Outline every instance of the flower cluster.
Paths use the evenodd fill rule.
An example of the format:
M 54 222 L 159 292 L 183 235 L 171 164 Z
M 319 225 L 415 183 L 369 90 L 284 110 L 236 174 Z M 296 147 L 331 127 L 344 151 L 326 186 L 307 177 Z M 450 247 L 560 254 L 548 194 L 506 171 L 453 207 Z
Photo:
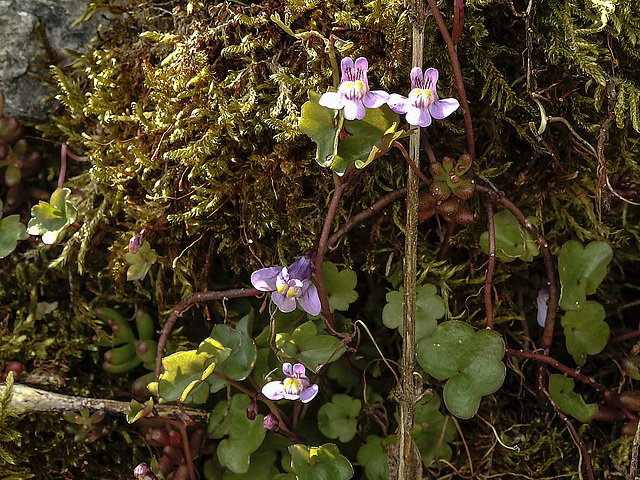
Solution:
M 263 395 L 272 401 L 283 399 L 292 400 L 300 399 L 304 404 L 309 402 L 318 394 L 318 385 L 312 384 L 306 374 L 306 370 L 303 364 L 297 363 L 293 366 L 289 363 L 284 363 L 282 368 L 286 378 L 282 381 L 272 381 L 263 386 L 262 391 Z
M 261 291 L 272 292 L 271 298 L 281 312 L 288 313 L 293 311 L 297 308 L 296 300 L 307 313 L 314 316 L 319 314 L 321 310 L 321 305 L 315 285 L 311 282 L 312 264 L 311 260 L 305 257 L 301 257 L 288 267 L 268 267 L 254 272 L 251 276 L 251 282 L 255 288 Z
M 355 62 L 348 56 L 341 61 L 341 81 L 337 92 L 328 92 L 322 95 L 319 101 L 319 105 L 338 110 L 343 109 L 345 120 L 363 119 L 366 113 L 365 108 L 377 108 L 387 103 L 392 110 L 399 114 L 405 114 L 407 122 L 411 125 L 425 127 L 430 125 L 432 117 L 438 119 L 443 119 L 455 111 L 459 106 L 459 102 L 454 98 L 440 99 L 437 93 L 436 86 L 439 75 L 438 70 L 430 68 L 423 73 L 422 69 L 418 67 L 413 68 L 410 75 L 412 87 L 408 97 L 397 94 L 389 94 L 380 90 L 374 91 L 370 90 L 367 77 L 368 63 L 365 57 L 358 58 Z

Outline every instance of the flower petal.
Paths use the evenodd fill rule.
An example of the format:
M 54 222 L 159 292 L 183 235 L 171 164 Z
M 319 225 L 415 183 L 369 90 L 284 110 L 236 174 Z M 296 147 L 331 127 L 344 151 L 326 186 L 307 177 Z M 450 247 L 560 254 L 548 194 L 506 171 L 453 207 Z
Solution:
M 251 282 L 253 286 L 257 289 L 261 291 L 272 291 L 276 290 L 276 280 L 277 276 L 282 272 L 283 267 L 268 267 L 256 271 L 252 273 L 251 278 Z
M 364 106 L 368 108 L 378 108 L 387 102 L 389 98 L 389 94 L 387 92 L 380 90 L 374 91 L 368 91 L 363 100 Z
M 432 116 L 437 119 L 442 119 L 448 116 L 452 113 L 460 106 L 459 101 L 453 98 L 449 98 L 436 101 L 430 108 L 429 110 Z
M 344 100 L 341 94 L 337 92 L 327 92 L 322 95 L 318 101 L 319 105 L 329 108 L 337 110 L 343 109 L 344 105 Z
M 318 386 L 319 385 L 313 384 L 303 390 L 300 395 L 300 399 L 303 403 L 307 403 L 311 401 L 317 395 L 318 391 Z
M 294 311 L 297 307 L 295 297 L 291 297 L 287 295 L 284 295 L 274 290 L 271 297 L 273 301 L 281 312 L 285 313 L 289 313 Z
M 420 67 L 415 67 L 411 70 L 410 74 L 412 89 L 419 88 L 423 88 L 424 86 L 424 78 L 422 70 Z
M 349 120 L 360 119 L 364 118 L 366 111 L 364 106 L 361 100 L 345 100 L 344 111 L 344 115 L 345 119 Z
M 321 305 L 317 291 L 315 285 L 309 281 L 306 290 L 303 286 L 303 294 L 297 299 L 300 305 L 309 315 L 315 316 L 319 314 L 321 310 Z
M 289 278 L 292 279 L 307 280 L 311 278 L 312 266 L 311 260 L 305 257 L 300 257 L 291 264 L 288 268 Z
M 415 126 L 426 127 L 431 124 L 431 116 L 426 108 L 421 109 L 417 107 L 411 107 L 406 114 L 405 118 L 408 123 Z
M 284 386 L 282 381 L 273 381 L 266 384 L 262 387 L 262 394 L 267 398 L 271 400 L 279 400 L 285 397 Z
M 282 367 L 283 373 L 288 377 L 292 377 L 293 375 L 293 368 L 290 362 L 285 362 Z
M 293 367 L 293 375 L 297 376 L 299 378 L 305 377 L 306 375 L 306 369 L 304 365 L 300 363 L 296 363 Z
M 424 73 L 424 88 L 431 90 L 432 94 L 437 94 L 437 82 L 439 77 L 439 73 L 437 69 L 433 68 L 428 68 Z
M 364 57 L 361 57 L 357 58 L 354 65 L 356 69 L 364 71 L 365 75 L 366 75 L 368 68 L 368 60 Z
M 354 68 L 354 63 L 351 57 L 346 57 L 342 59 L 341 64 L 341 82 L 352 80 L 349 76 L 350 71 Z
M 394 93 L 389 96 L 387 103 L 390 108 L 395 112 L 399 114 L 405 114 L 411 105 L 407 97 Z

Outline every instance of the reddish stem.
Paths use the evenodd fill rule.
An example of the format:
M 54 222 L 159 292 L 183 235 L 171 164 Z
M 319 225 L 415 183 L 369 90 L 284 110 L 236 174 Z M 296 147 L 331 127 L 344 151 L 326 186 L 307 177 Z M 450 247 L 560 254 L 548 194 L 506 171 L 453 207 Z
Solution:
M 471 115 L 465 91 L 463 78 L 457 51 L 456 45 L 448 31 L 445 23 L 440 11 L 437 6 L 436 0 L 427 0 L 432 13 L 447 47 L 453 70 L 454 78 L 461 106 L 462 105 L 465 124 L 465 131 L 467 142 L 467 151 L 471 156 L 475 158 L 475 150 L 473 128 Z
M 242 297 L 255 296 L 262 292 L 254 288 L 241 288 L 232 290 L 220 291 L 212 291 L 195 293 L 181 300 L 174 308 L 164 325 L 158 341 L 157 354 L 155 364 L 155 381 L 158 383 L 162 368 L 162 360 L 166 350 L 166 344 L 171 330 L 176 322 L 190 307 L 196 303 L 214 301 L 225 299 Z

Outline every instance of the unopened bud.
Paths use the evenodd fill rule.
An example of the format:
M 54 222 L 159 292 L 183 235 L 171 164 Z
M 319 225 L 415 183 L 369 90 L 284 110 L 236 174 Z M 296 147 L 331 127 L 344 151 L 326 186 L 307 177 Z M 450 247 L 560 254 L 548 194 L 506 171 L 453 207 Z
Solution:
M 264 418 L 262 424 L 263 422 L 263 427 L 268 430 L 272 430 L 276 428 L 279 424 L 279 421 L 275 414 L 271 413 L 268 413 Z
M 139 233 L 132 237 L 129 242 L 129 253 L 133 254 L 137 253 L 139 249 L 142 245 L 144 241 L 144 237 L 142 233 Z
M 254 397 L 245 410 L 247 418 L 252 421 L 256 418 L 258 412 L 258 408 L 256 398 Z

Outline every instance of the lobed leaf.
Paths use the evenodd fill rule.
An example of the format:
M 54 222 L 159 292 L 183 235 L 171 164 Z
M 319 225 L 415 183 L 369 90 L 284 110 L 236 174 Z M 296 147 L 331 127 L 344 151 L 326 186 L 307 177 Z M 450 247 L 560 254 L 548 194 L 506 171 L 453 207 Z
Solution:
M 448 380 L 444 388 L 444 400 L 449 412 L 462 419 L 470 418 L 477 412 L 481 398 L 496 391 L 502 384 L 507 370 L 502 360 L 505 348 L 502 338 L 498 333 L 490 330 L 475 331 L 470 325 L 459 321 L 448 321 L 437 326 L 433 333 L 419 341 L 417 347 L 418 361 L 427 372 L 439 380 Z
M 564 244 L 559 255 L 558 262 L 559 275 L 561 286 L 561 292 L 559 306 L 565 310 L 578 311 L 582 310 L 586 301 L 586 295 L 591 295 L 595 293 L 598 286 L 606 276 L 607 267 L 613 256 L 613 252 L 610 246 L 605 242 L 591 242 L 584 248 L 578 241 L 570 240 Z
M 582 397 L 573 391 L 574 387 L 574 380 L 563 375 L 555 374 L 549 378 L 549 393 L 556 404 L 562 411 L 573 416 L 581 422 L 588 422 L 594 417 L 597 411 L 597 404 L 586 404 Z

